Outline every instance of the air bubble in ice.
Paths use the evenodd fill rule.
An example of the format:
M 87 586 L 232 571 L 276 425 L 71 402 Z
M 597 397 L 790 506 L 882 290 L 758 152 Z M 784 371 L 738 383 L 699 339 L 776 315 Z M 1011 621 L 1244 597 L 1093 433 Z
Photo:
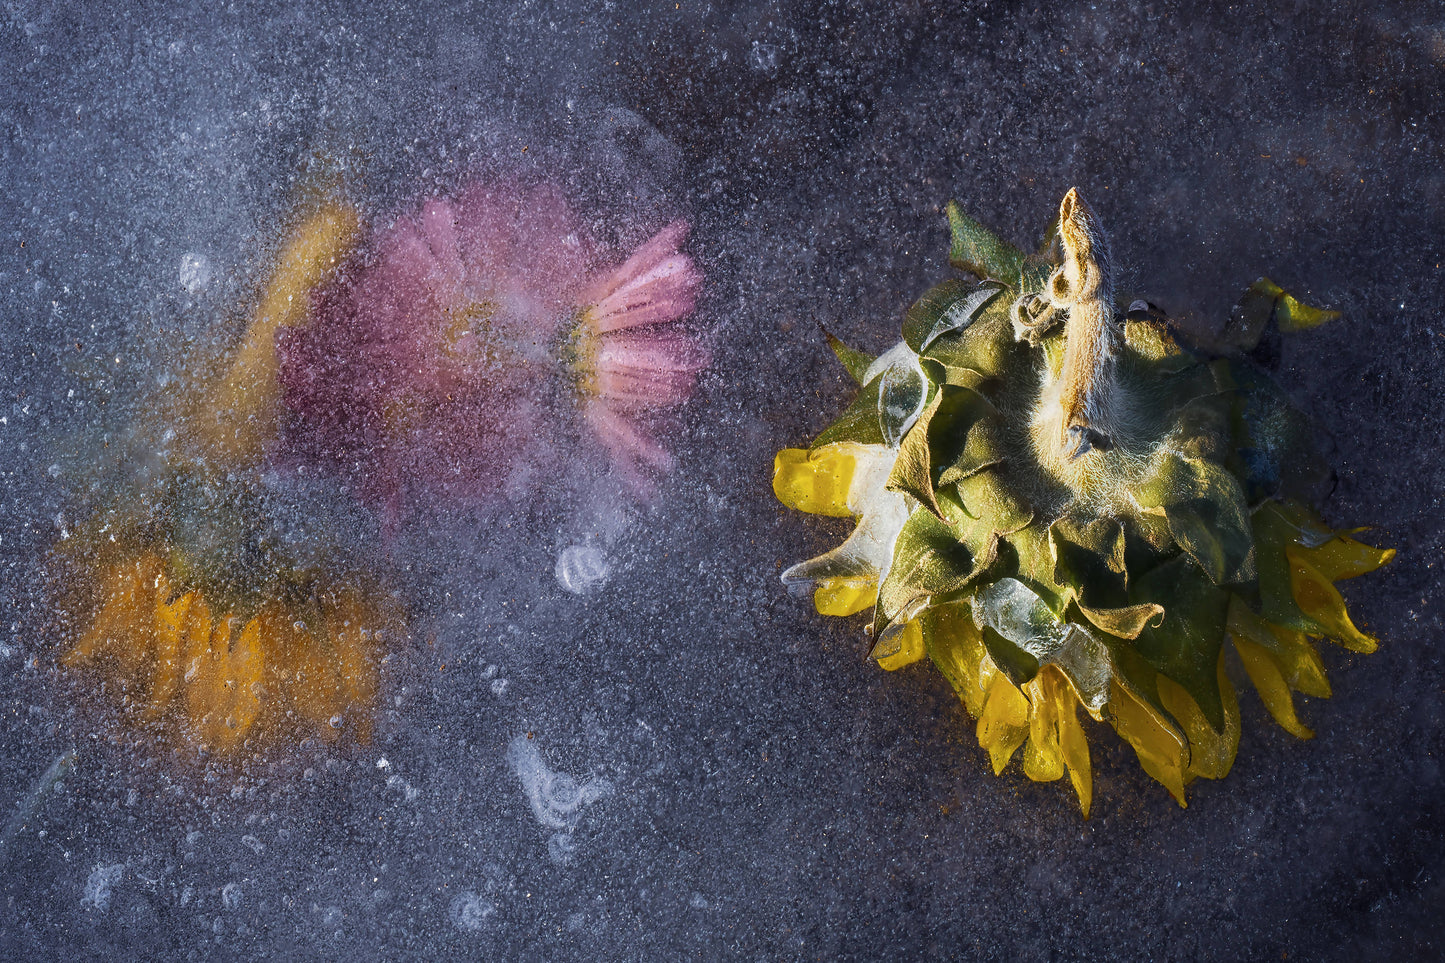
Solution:
M 610 575 L 610 567 L 603 551 L 599 547 L 581 544 L 568 546 L 559 554 L 555 569 L 555 577 L 564 589 L 571 593 L 580 595 L 604 585 Z
M 463 931 L 472 932 L 480 931 L 486 924 L 487 920 L 497 912 L 497 907 L 493 902 L 474 892 L 466 891 L 457 895 L 450 904 L 449 916 L 454 925 Z
M 556 865 L 563 865 L 569 863 L 577 848 L 577 844 L 571 832 L 559 832 L 554 834 L 549 838 L 548 845 L 549 856 Z
M 778 70 L 781 51 L 777 45 L 753 41 L 748 59 L 749 65 L 752 69 L 770 77 L 774 76 Z
M 205 288 L 211 277 L 211 269 L 208 259 L 197 253 L 189 252 L 181 257 L 179 268 L 179 278 L 182 285 L 189 293 L 194 294 Z
M 228 911 L 234 911 L 240 908 L 243 899 L 241 885 L 235 881 L 227 884 L 222 888 L 221 895 L 222 905 Z

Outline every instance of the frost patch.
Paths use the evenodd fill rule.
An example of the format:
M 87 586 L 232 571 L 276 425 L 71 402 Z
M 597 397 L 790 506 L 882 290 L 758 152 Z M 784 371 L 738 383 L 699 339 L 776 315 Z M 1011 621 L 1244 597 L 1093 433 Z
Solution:
M 478 932 L 486 926 L 488 920 L 497 913 L 497 905 L 485 896 L 469 891 L 458 894 L 451 902 L 449 910 L 449 918 L 456 927 L 467 932 Z
M 81 901 L 82 908 L 94 909 L 99 912 L 105 912 L 109 906 L 113 886 L 120 880 L 124 872 L 125 863 L 107 865 L 98 864 L 87 879 Z

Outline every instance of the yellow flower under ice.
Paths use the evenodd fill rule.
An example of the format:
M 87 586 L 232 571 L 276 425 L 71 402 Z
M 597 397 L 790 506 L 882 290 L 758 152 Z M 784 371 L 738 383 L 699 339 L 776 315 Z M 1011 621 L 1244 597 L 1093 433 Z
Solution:
M 163 720 L 180 725 L 189 741 L 221 754 L 239 749 L 253 735 L 258 741 L 315 737 L 333 741 L 345 729 L 364 742 L 369 736 L 384 640 L 403 631 L 394 607 L 350 587 L 321 593 L 298 604 L 272 598 L 247 617 L 213 606 L 201 590 L 176 591 L 160 556 L 148 553 L 111 566 L 100 579 L 102 601 L 92 624 L 61 660 L 66 667 L 89 666 L 107 676 L 127 715 L 143 724 Z
M 876 658 L 881 668 L 894 671 L 930 655 L 977 721 L 977 737 L 998 775 L 1022 747 L 1022 769 L 1031 780 L 1052 781 L 1068 775 L 1086 816 L 1090 810 L 1092 781 L 1087 741 L 1078 717 L 1079 708 L 1104 721 L 1100 706 L 1085 705 L 1060 667 L 1048 663 L 1020 690 L 988 656 L 968 602 L 941 606 L 905 623 L 891 652 Z M 813 583 L 816 611 L 831 616 L 850 615 L 873 606 L 892 559 L 893 542 L 910 510 L 900 494 L 883 489 L 897 453 L 884 446 L 836 442 L 814 450 L 784 449 L 775 458 L 773 491 L 785 506 L 813 514 L 860 519 L 851 536 L 835 550 L 792 569 L 796 579 Z M 1238 702 L 1221 654 L 1217 670 L 1225 715 L 1224 731 L 1216 731 L 1183 688 L 1166 677 L 1158 677 L 1158 699 L 1184 730 L 1179 732 L 1117 678 L 1108 684 L 1109 722 L 1135 750 L 1142 767 L 1184 806 L 1186 785 L 1195 778 L 1222 779 L 1232 768 L 1240 733 Z M 1353 539 L 1350 532 L 1329 530 L 1304 507 L 1289 502 L 1266 505 L 1255 535 L 1266 548 L 1274 538 L 1290 562 L 1287 591 L 1306 616 L 1331 632 L 1330 639 L 1361 654 L 1375 651 L 1376 640 L 1355 628 L 1334 582 L 1373 572 L 1394 557 L 1394 549 L 1379 549 Z M 1274 719 L 1295 737 L 1310 738 L 1313 733 L 1298 720 L 1292 692 L 1326 699 L 1331 693 L 1316 643 L 1320 637 L 1266 621 L 1235 596 L 1229 606 L 1227 633 L 1251 682 Z M 828 560 L 826 567 L 804 568 Z
M 400 607 L 355 560 L 339 562 L 334 573 L 277 548 L 262 471 L 267 446 L 278 436 L 281 412 L 276 345 L 278 330 L 305 322 L 312 293 L 352 250 L 360 221 L 354 208 L 326 201 L 301 218 L 282 244 L 238 348 L 220 362 L 186 358 L 191 392 L 163 422 L 179 436 L 166 472 L 144 493 L 125 492 L 59 549 L 83 594 L 79 636 L 60 659 L 65 667 L 93 674 L 106 682 L 97 692 L 118 698 L 123 715 L 218 754 L 311 736 L 330 741 L 345 732 L 368 739 L 384 647 L 406 633 Z

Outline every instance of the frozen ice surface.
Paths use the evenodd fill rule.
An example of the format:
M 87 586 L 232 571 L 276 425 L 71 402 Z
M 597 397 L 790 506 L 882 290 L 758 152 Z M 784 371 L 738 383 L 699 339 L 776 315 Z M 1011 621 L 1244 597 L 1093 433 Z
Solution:
M 1198 11 L 1160 3 L 610 3 L 102 5 L 18 0 L 0 11 L 0 812 L 14 829 L 0 846 L 0 960 L 237 959 L 1438 959 L 1445 884 L 1440 585 L 1445 264 L 1445 23 L 1433 4 L 1278 2 Z M 1215 324 L 1260 273 L 1346 318 L 1287 344 L 1280 377 L 1322 428 L 1339 478 L 1324 512 L 1400 550 L 1394 565 L 1345 588 L 1352 608 L 1383 643 L 1373 657 L 1327 652 L 1335 696 L 1302 705 L 1315 740 L 1294 741 L 1245 698 L 1242 752 L 1229 779 L 1195 786 L 1181 811 L 1106 731 L 1093 725 L 1094 817 L 1081 822 L 1067 790 L 990 772 L 959 701 L 927 665 L 887 674 L 867 662 L 862 619 L 823 619 L 777 584 L 778 571 L 837 542 L 844 524 L 783 511 L 768 490 L 772 453 L 813 436 L 852 396 L 816 325 L 875 353 L 892 346 L 909 301 L 946 272 L 948 198 L 1026 248 L 1074 184 L 1109 224 L 1125 286 L 1199 327 Z M 299 553 L 331 531 L 395 560 L 414 632 L 381 644 L 371 711 L 262 751 L 204 758 L 151 721 L 118 722 L 114 700 L 145 695 L 92 685 L 57 667 L 77 629 L 56 615 L 70 592 L 52 550 L 119 482 L 156 478 L 179 442 L 144 406 L 240 342 L 250 306 L 296 210 L 328 175 L 347 182 L 369 232 L 498 170 L 560 180 L 593 236 L 627 249 L 676 216 L 693 225 L 687 248 L 708 279 L 696 318 L 712 335 L 713 366 L 669 435 L 676 464 L 651 499 L 627 510 L 568 445 L 518 477 L 504 505 L 435 507 L 389 528 L 358 523 L 325 480 L 291 474 L 269 485 L 267 546 Z

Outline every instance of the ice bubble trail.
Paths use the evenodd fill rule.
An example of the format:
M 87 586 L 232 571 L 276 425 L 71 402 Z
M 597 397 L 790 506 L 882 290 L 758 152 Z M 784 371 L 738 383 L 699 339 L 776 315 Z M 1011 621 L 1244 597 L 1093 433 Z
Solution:
M 545 827 L 556 830 L 568 830 L 574 826 L 580 817 L 581 810 L 594 801 L 611 793 L 612 785 L 605 780 L 596 779 L 581 783 L 571 775 L 554 771 L 547 766 L 534 742 L 525 735 L 519 735 L 510 743 L 507 761 L 520 780 L 534 815 Z

